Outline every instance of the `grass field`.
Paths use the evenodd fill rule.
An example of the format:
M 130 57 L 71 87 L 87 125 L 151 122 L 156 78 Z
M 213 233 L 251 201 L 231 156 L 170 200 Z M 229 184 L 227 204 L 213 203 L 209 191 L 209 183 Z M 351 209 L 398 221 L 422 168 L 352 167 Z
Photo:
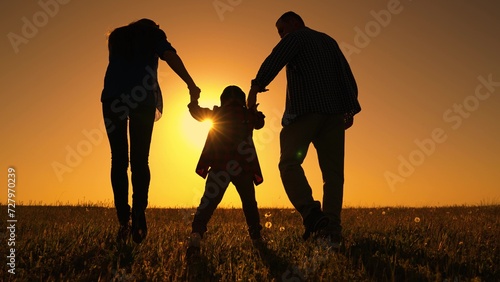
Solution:
M 263 234 L 268 240 L 267 247 L 257 248 L 253 246 L 247 234 L 244 217 L 241 209 L 217 209 L 209 225 L 209 230 L 202 244 L 200 257 L 193 261 L 186 261 L 187 240 L 194 209 L 147 209 L 149 231 L 148 238 L 141 244 L 116 245 L 117 222 L 114 209 L 94 206 L 16 206 L 16 229 L 12 233 L 6 218 L 2 221 L 2 245 L 0 249 L 5 260 L 11 253 L 8 239 L 15 235 L 15 275 L 7 271 L 11 268 L 4 263 L 0 271 L 2 281 L 290 281 L 500 281 L 500 205 L 489 206 L 465 206 L 433 208 L 347 208 L 343 211 L 345 246 L 337 253 L 313 241 L 304 242 L 300 239 L 303 231 L 299 214 L 289 209 L 261 209 L 262 224 L 266 226 Z

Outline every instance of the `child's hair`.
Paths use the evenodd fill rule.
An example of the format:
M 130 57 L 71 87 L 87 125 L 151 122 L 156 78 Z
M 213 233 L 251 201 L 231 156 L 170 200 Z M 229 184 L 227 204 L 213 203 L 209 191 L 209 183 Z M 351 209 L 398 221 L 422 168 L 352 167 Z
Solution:
M 243 106 L 245 106 L 246 102 L 245 100 L 246 96 L 242 89 L 237 86 L 233 85 L 226 87 L 220 97 L 221 102 L 221 106 L 222 106 L 226 104 L 232 100 L 236 101 L 242 105 Z
M 157 23 L 150 19 L 146 18 L 142 18 L 142 19 L 130 23 L 129 26 L 132 25 L 144 25 L 159 28 L 159 25 Z

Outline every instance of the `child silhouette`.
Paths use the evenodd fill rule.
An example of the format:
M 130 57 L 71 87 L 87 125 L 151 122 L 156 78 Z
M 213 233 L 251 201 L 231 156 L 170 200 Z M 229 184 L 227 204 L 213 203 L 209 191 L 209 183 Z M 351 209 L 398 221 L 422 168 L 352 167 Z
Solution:
M 263 182 L 261 170 L 252 138 L 253 130 L 263 128 L 265 115 L 254 107 L 247 110 L 245 94 L 238 86 L 227 86 L 220 97 L 221 107 L 214 106 L 213 110 L 199 106 L 197 100 L 193 100 L 188 106 L 190 113 L 196 120 L 201 121 L 209 118 L 212 122 L 212 127 L 209 132 L 200 158 L 196 168 L 196 173 L 206 179 L 205 191 L 192 223 L 192 231 L 189 243 L 189 248 L 199 248 L 201 239 L 207 230 L 207 224 L 221 200 L 230 182 L 234 184 L 241 198 L 243 211 L 247 222 L 250 237 L 254 242 L 261 240 L 260 232 L 262 228 L 255 196 L 255 188 L 253 184 L 258 185 Z

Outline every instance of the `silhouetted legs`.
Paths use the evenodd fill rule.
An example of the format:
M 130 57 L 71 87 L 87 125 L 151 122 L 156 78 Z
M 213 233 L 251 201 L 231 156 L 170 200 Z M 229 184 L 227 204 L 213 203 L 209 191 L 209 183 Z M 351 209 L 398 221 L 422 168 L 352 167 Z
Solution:
M 192 233 L 198 233 L 202 236 L 207 230 L 207 225 L 219 203 L 221 202 L 225 192 L 230 182 L 232 182 L 236 188 L 241 198 L 243 210 L 249 230 L 250 236 L 254 239 L 254 237 L 260 237 L 260 231 L 262 227 L 260 224 L 260 219 L 255 194 L 255 189 L 252 175 L 243 173 L 237 176 L 230 176 L 226 171 L 218 171 L 216 172 L 212 170 L 208 175 L 205 187 L 205 191 L 192 223 Z
M 280 174 L 286 192 L 292 204 L 302 216 L 306 229 L 314 230 L 314 225 L 319 222 L 324 214 L 328 217 L 329 223 L 326 229 L 337 232 L 341 232 L 341 222 L 340 218 L 342 205 L 344 173 L 344 122 L 341 115 L 306 114 L 300 117 L 291 124 L 283 127 L 280 136 L 281 155 L 279 165 Z M 323 212 L 320 202 L 313 199 L 312 190 L 301 166 L 307 153 L 310 143 L 314 144 L 318 154 L 318 158 L 324 181 Z
M 115 207 L 120 225 L 127 225 L 130 219 L 130 206 L 128 203 L 128 174 L 127 172 L 129 163 L 128 148 L 128 117 L 121 118 L 119 114 L 115 113 L 112 109 L 111 104 L 103 104 L 103 113 L 104 119 L 107 123 L 106 129 L 111 151 L 111 182 L 113 191 Z
M 103 114 L 106 125 L 107 133 L 111 149 L 111 180 L 114 196 L 115 207 L 120 225 L 128 225 L 131 214 L 133 218 L 132 228 L 144 230 L 144 237 L 146 232 L 145 210 L 148 202 L 148 192 L 150 180 L 150 174 L 148 161 L 151 139 L 154 121 L 155 109 L 154 104 L 148 99 L 141 103 L 136 103 L 128 104 L 118 101 L 111 103 L 103 103 Z M 128 180 L 129 148 L 127 130 L 130 137 L 130 152 L 131 180 L 133 189 L 132 214 L 128 200 Z
M 325 125 L 313 142 L 318 154 L 319 165 L 322 172 L 323 182 L 323 212 L 327 215 L 330 220 L 329 226 L 325 230 L 331 233 L 335 233 L 340 234 L 342 230 L 341 225 L 341 213 L 343 201 L 344 169 L 345 136 L 344 121 L 342 116 L 331 116 L 327 121 Z

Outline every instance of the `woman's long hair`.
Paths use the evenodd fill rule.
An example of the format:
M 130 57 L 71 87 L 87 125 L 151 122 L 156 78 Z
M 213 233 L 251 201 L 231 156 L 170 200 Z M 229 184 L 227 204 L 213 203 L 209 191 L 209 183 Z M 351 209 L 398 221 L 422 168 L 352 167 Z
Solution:
M 132 60 L 149 55 L 153 52 L 156 43 L 159 25 L 150 19 L 144 18 L 133 22 L 125 26 L 119 27 L 115 29 L 109 34 L 108 41 L 108 49 L 110 54 L 119 56 L 128 60 Z

